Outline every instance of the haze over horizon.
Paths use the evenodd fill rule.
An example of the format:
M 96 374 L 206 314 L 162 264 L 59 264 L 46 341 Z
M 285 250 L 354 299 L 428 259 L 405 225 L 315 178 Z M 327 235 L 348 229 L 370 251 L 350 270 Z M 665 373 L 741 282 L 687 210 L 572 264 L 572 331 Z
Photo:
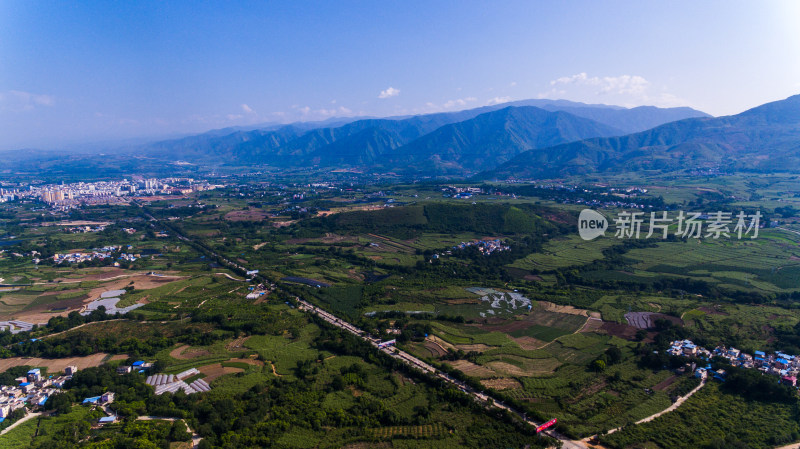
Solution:
M 727 2 L 653 4 L 576 2 L 555 4 L 512 1 L 487 5 L 479 2 L 379 4 L 244 3 L 220 5 L 183 2 L 121 4 L 0 1 L 0 150 L 33 147 L 55 148 L 80 142 L 162 136 L 267 122 L 307 121 L 350 116 L 389 116 L 458 110 L 529 98 L 547 98 L 627 106 L 689 106 L 714 115 L 729 115 L 800 92 L 800 34 L 800 3 L 787 1 L 758 4 Z

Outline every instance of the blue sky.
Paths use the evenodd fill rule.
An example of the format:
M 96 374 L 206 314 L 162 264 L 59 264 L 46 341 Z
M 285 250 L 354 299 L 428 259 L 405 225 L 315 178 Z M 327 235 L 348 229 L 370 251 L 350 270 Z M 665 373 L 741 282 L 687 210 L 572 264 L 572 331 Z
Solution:
M 800 2 L 641 2 L 637 1 L 359 2 L 116 2 L 0 1 L 0 149 L 31 147 L 58 148 L 84 142 L 193 133 L 221 127 L 358 115 L 385 116 L 463 109 L 502 101 L 544 97 L 620 105 L 691 106 L 715 115 L 731 114 L 800 92 Z

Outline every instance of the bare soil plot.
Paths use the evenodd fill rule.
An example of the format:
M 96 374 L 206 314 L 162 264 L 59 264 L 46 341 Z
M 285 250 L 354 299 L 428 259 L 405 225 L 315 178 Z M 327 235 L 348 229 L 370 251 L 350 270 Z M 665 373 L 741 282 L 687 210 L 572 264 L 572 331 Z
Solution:
M 602 328 L 604 322 L 600 319 L 591 317 L 593 318 L 589 318 L 583 327 L 579 332 L 596 332 Z
M 631 340 L 634 338 L 638 329 L 635 327 L 630 325 L 611 322 L 603 322 L 602 327 L 601 325 L 600 330 L 605 332 L 610 335 L 616 336 L 624 339 Z
M 522 349 L 527 350 L 535 350 L 545 346 L 547 342 L 532 337 L 526 336 L 520 337 L 512 338 Z
M 230 367 L 224 367 L 219 363 L 214 363 L 216 364 L 206 365 L 198 368 L 199 371 L 205 375 L 204 379 L 206 382 L 210 382 L 224 375 L 236 373 L 243 372 L 244 370 L 240 368 Z
M 169 353 L 169 356 L 175 359 L 182 360 L 188 360 L 192 359 L 207 356 L 211 353 L 203 349 L 197 349 L 191 350 L 190 345 L 183 345 L 176 348 Z
M 24 357 L 16 357 L 4 359 L 0 359 L 0 372 L 4 372 L 12 367 L 26 365 L 34 367 L 46 367 L 49 373 L 55 373 L 62 372 L 66 366 L 76 366 L 80 369 L 99 366 L 104 363 L 104 361 L 108 355 L 107 353 L 97 353 L 89 356 L 81 357 L 73 357 L 57 359 L 30 358 Z M 112 360 L 127 359 L 128 355 L 120 355 L 109 358 Z
M 232 358 L 227 361 L 227 362 L 238 363 L 243 363 L 255 366 L 263 366 L 266 364 L 262 361 L 250 358 Z
M 477 352 L 481 353 L 490 349 L 493 347 L 483 344 L 463 344 L 461 345 L 455 345 L 456 348 L 466 352 Z
M 466 360 L 459 360 L 455 361 L 447 361 L 446 363 L 450 364 L 453 367 L 461 371 L 465 374 L 469 376 L 476 377 L 493 377 L 497 376 L 497 373 L 483 366 L 478 365 L 473 363 Z
M 92 300 L 100 298 L 101 294 L 110 290 L 119 290 L 131 284 L 137 290 L 147 290 L 186 278 L 186 276 L 152 276 L 115 268 L 110 270 L 105 270 L 101 273 L 95 273 L 79 279 L 69 279 L 69 282 L 77 282 L 90 280 L 97 281 L 110 280 L 97 287 L 90 289 L 87 295 L 61 300 L 9 314 L 10 318 L 35 323 L 44 323 L 54 316 L 65 316 L 74 311 L 81 311 L 86 304 Z M 69 292 L 81 291 L 74 289 L 56 292 L 47 292 L 46 295 L 61 294 Z M 37 296 L 30 296 L 32 301 Z
M 516 389 L 522 388 L 522 386 L 517 380 L 510 378 L 497 378 L 495 379 L 485 379 L 480 381 L 485 387 L 490 388 L 497 390 Z
M 538 301 L 538 305 L 548 311 L 559 313 L 571 314 L 572 315 L 588 316 L 588 310 L 576 308 L 568 305 L 558 305 L 554 303 L 547 301 Z
M 239 350 L 243 347 L 244 343 L 251 337 L 249 336 L 245 337 L 241 337 L 234 340 L 227 344 L 226 345 L 226 350 L 230 351 L 234 351 Z
M 498 361 L 494 361 L 487 363 L 487 366 L 494 370 L 495 372 L 515 376 L 528 376 L 532 374 L 532 373 L 526 371 L 522 368 L 512 364 L 506 362 Z
M 250 210 L 243 210 L 231 211 L 224 215 L 224 219 L 230 221 L 261 221 L 267 218 L 268 214 L 264 210 L 252 209 Z

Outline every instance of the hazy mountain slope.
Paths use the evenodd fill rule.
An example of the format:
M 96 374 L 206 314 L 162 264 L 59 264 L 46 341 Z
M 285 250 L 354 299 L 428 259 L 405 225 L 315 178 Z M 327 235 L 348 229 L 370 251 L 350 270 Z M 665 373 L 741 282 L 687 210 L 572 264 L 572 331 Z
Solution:
M 578 140 L 594 136 L 609 136 L 621 134 L 619 130 L 593 121 L 563 112 L 551 112 L 533 107 L 507 107 L 500 110 L 485 113 L 471 119 L 444 126 L 394 151 L 381 162 L 382 167 L 398 170 L 416 169 L 426 172 L 439 172 L 456 173 L 460 171 L 473 171 L 496 166 L 529 149 L 549 146 L 560 143 Z
M 689 119 L 666 124 L 650 130 L 621 137 L 597 138 L 533 150 L 523 153 L 495 170 L 481 174 L 480 178 L 507 177 L 552 177 L 597 172 L 649 170 L 669 171 L 698 168 L 717 168 L 737 170 L 800 170 L 800 94 L 781 101 L 766 104 L 733 116 Z
M 211 131 L 199 135 L 148 144 L 136 148 L 137 154 L 152 157 L 163 157 L 173 160 L 184 160 L 197 163 L 266 164 L 282 166 L 323 165 L 367 165 L 378 162 L 382 156 L 446 125 L 471 119 L 485 113 L 505 109 L 507 105 L 494 105 L 469 110 L 382 119 L 332 119 L 326 122 L 309 122 L 282 126 L 269 124 L 264 129 L 231 128 Z M 662 123 L 684 115 L 703 114 L 688 108 L 668 109 L 627 109 L 615 106 L 589 105 L 561 100 L 525 100 L 514 105 L 536 104 L 551 111 L 564 110 L 578 116 L 591 119 L 617 129 L 616 134 L 621 135 L 642 124 Z M 590 134 L 605 136 L 606 132 Z

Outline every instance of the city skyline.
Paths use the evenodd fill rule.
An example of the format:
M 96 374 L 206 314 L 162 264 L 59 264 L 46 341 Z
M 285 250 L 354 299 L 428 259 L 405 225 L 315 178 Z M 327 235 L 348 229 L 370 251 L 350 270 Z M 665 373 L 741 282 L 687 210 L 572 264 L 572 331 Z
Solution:
M 547 98 L 627 106 L 689 106 L 714 115 L 729 115 L 800 92 L 800 38 L 794 30 L 800 21 L 800 6 L 787 1 L 758 4 L 720 2 L 659 5 L 624 2 L 599 3 L 579 2 L 553 4 L 517 2 L 481 3 L 323 4 L 240 3 L 232 5 L 148 2 L 132 4 L 29 2 L 0 2 L 0 146 L 0 150 L 34 147 L 60 148 L 93 141 L 165 137 L 233 126 L 324 120 L 332 117 L 405 115 L 465 109 L 527 98 Z

